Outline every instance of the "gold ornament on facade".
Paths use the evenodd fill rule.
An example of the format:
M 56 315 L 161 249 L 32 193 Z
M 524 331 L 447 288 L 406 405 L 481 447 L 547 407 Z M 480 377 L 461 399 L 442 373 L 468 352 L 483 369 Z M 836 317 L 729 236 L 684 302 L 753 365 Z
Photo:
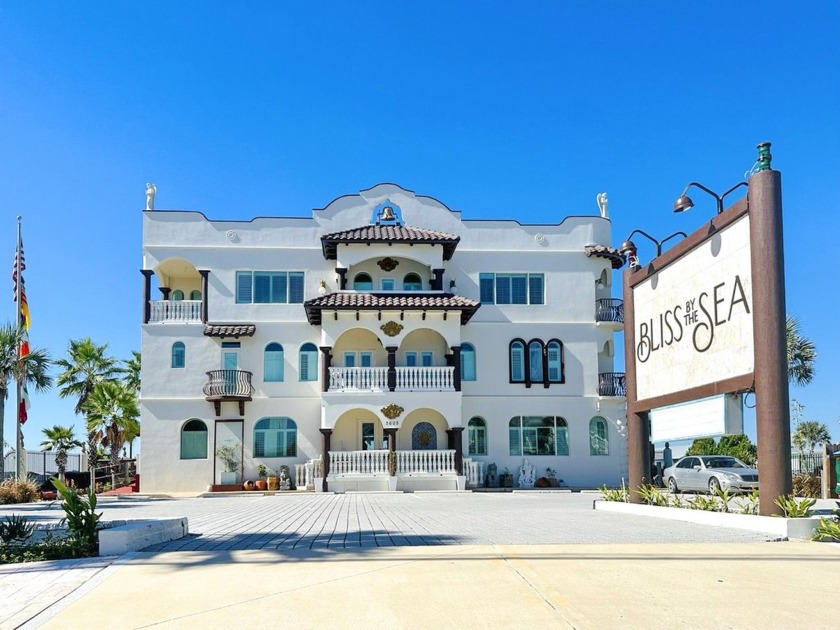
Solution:
M 393 321 L 389 321 L 380 327 L 383 332 L 389 337 L 393 337 L 399 334 L 403 329 L 403 325 Z
M 377 265 L 384 271 L 389 272 L 395 269 L 399 265 L 398 261 L 390 257 L 386 257 L 377 261 Z
M 384 416 L 390 419 L 394 419 L 400 416 L 403 412 L 404 408 L 396 404 L 392 403 L 382 408 L 381 411 Z

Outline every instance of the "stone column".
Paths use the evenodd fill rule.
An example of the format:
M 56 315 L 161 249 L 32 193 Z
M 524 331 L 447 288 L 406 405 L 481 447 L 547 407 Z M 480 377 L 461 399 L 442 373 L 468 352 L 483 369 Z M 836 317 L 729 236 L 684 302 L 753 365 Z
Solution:
M 347 280 L 346 276 L 348 269 L 344 268 L 336 268 L 335 270 L 339 278 L 339 290 L 346 290 Z
M 200 313 L 201 321 L 206 324 L 208 321 L 208 286 L 209 270 L 198 270 L 201 277 L 201 287 L 202 301 Z
M 386 349 L 388 353 L 388 357 L 387 359 L 388 363 L 387 382 L 389 391 L 395 391 L 396 385 L 396 352 L 399 347 L 393 346 L 387 346 Z
M 171 292 L 171 288 L 165 287 L 159 287 L 159 291 L 161 292 L 163 299 L 164 300 L 169 300 L 169 296 Z
M 329 474 L 330 466 L 330 461 L 329 457 L 331 434 L 333 430 L 321 428 L 320 431 L 322 435 L 322 473 L 323 477 L 322 488 L 323 492 L 328 492 L 328 485 L 327 478 Z
M 463 427 L 454 427 L 446 431 L 448 436 L 448 449 L 455 449 L 455 466 L 457 475 L 463 475 L 463 462 L 462 443 Z
M 430 282 L 430 289 L 433 290 L 439 291 L 443 290 L 443 279 L 444 269 L 431 269 L 434 275 Z
M 143 324 L 149 323 L 150 319 L 151 282 L 151 278 L 154 273 L 152 270 L 140 270 L 144 277 L 144 287 L 143 310 Z
M 332 355 L 331 350 L 331 346 L 323 346 L 319 348 L 322 354 L 322 368 L 321 372 L 322 386 L 322 392 L 328 391 L 330 381 L 329 370 L 331 366 Z
M 455 391 L 461 391 L 461 375 L 460 356 L 461 350 L 460 346 L 451 346 L 452 356 L 452 367 L 454 368 L 453 375 L 453 384 Z

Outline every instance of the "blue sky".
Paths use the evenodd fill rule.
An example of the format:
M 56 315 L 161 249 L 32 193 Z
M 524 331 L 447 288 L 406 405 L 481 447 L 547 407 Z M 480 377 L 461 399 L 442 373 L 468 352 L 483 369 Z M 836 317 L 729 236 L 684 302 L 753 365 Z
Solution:
M 158 209 L 195 209 L 214 219 L 244 219 L 264 215 L 306 215 L 337 197 L 388 181 L 437 198 L 467 218 L 512 218 L 526 223 L 558 222 L 567 215 L 596 213 L 595 194 L 608 191 L 615 246 L 637 227 L 661 237 L 677 230 L 693 231 L 714 212 L 714 200 L 697 192 L 693 211 L 674 216 L 672 202 L 691 179 L 722 192 L 741 179 L 754 162 L 757 142 L 772 141 L 775 168 L 782 171 L 788 308 L 818 347 L 817 375 L 810 386 L 790 390 L 806 407 L 806 418 L 825 422 L 840 441 L 840 407 L 834 397 L 840 374 L 840 337 L 837 326 L 840 171 L 840 3 L 816 0 L 801 8 L 790 2 L 312 2 L 39 2 L 4 0 L 0 5 L 0 187 L 0 252 L 7 251 L 10 272 L 15 243 L 15 215 L 22 214 L 33 345 L 64 357 L 69 339 L 90 336 L 122 359 L 139 347 L 142 287 L 141 224 L 145 181 L 156 182 Z M 83 423 L 73 415 L 74 402 L 52 393 L 32 396 L 31 421 L 24 427 L 29 448 L 38 445 L 44 425 Z M 5 319 L 15 317 L 8 274 Z M 13 440 L 13 404 L 6 411 L 6 438 Z M 643 261 L 653 256 L 653 245 L 638 241 Z

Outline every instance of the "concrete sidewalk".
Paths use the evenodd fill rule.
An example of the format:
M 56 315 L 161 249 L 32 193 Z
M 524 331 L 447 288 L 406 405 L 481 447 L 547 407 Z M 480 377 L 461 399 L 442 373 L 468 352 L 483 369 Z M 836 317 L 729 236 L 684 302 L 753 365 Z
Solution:
M 807 615 L 808 629 L 836 628 L 840 614 L 840 545 L 797 542 L 785 543 L 624 545 L 485 545 L 343 549 L 324 548 L 200 552 L 136 553 L 93 582 L 73 601 L 59 603 L 26 627 L 67 628 L 145 628 L 153 625 L 172 628 L 380 628 L 513 627 L 592 628 L 788 628 L 802 626 L 804 605 L 817 612 Z

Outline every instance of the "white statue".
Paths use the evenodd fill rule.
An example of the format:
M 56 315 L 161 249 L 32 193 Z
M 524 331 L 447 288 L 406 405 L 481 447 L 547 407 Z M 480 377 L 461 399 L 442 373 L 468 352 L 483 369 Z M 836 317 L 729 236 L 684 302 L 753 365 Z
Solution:
M 146 183 L 146 204 L 145 211 L 153 211 L 156 192 L 156 188 L 155 184 L 151 183 Z
M 596 200 L 599 207 L 601 218 L 608 218 L 608 204 L 607 193 L 603 192 L 596 195 Z
M 533 488 L 535 483 L 535 467 L 529 463 L 527 459 L 525 459 L 519 471 L 518 483 L 520 488 Z

